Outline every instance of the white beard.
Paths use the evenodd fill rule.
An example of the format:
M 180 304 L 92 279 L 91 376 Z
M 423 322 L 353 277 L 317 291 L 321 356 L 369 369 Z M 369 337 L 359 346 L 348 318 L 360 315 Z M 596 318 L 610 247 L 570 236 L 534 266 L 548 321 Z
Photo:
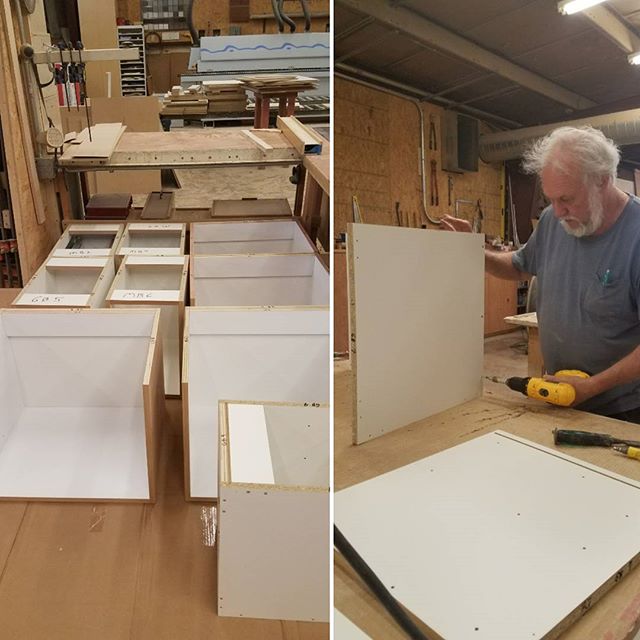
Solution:
M 600 199 L 595 189 L 590 192 L 588 200 L 590 213 L 588 221 L 583 224 L 576 219 L 570 217 L 560 220 L 560 223 L 566 232 L 575 237 L 580 237 L 589 236 L 596 232 L 602 225 L 604 218 L 604 208 Z M 568 224 L 569 219 L 578 225 L 574 228 Z

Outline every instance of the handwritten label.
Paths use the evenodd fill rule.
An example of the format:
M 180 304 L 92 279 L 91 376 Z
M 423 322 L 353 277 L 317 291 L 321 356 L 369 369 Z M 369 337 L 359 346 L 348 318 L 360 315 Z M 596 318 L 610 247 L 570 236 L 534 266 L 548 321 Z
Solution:
M 90 296 L 82 294 L 62 294 L 58 295 L 52 294 L 34 294 L 24 293 L 16 303 L 18 305 L 31 305 L 54 306 L 87 306 Z
M 166 302 L 178 302 L 180 293 L 178 290 L 127 290 L 115 289 L 111 297 L 111 301 L 143 301 Z
M 181 231 L 183 227 L 183 224 L 169 223 L 157 223 L 137 224 L 133 223 L 129 225 L 129 230 L 137 231 L 144 230 L 172 230 Z
M 109 256 L 110 254 L 109 249 L 57 249 L 54 254 L 55 257 L 84 257 L 89 256 L 93 257 L 100 256 Z
M 122 253 L 126 255 L 162 255 L 166 254 L 171 255 L 179 255 L 179 249 L 175 248 L 132 248 L 123 248 Z

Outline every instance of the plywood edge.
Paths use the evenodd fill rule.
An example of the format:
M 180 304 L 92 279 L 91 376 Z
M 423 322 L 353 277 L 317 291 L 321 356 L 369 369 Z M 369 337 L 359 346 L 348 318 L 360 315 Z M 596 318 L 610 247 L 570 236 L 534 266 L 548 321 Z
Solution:
M 314 254 L 318 253 L 317 247 L 307 232 L 299 217 L 294 217 L 294 220 L 298 227 L 301 232 L 311 248 Z
M 356 445 L 360 444 L 358 437 L 358 404 L 357 381 L 357 361 L 356 318 L 355 289 L 355 267 L 353 263 L 353 253 L 354 249 L 353 230 L 354 224 L 350 222 L 347 226 L 347 259 L 349 322 L 350 335 L 349 336 L 349 346 L 352 374 L 352 443 Z
M 228 408 L 231 403 L 221 399 L 218 403 L 219 421 L 218 452 L 218 480 L 219 489 L 218 494 L 220 497 L 220 489 L 225 486 L 230 486 L 232 483 L 230 450 L 229 445 L 229 429 Z
M 185 500 L 189 501 L 192 500 L 191 494 L 190 475 L 190 444 L 189 421 L 189 315 L 189 311 L 187 308 L 185 312 L 183 337 L 182 342 L 182 368 L 181 381 L 182 403 L 183 433 L 183 460 L 184 490 Z
M 115 268 L 113 259 L 109 259 L 103 268 L 95 283 L 92 291 L 90 295 L 90 301 L 89 305 L 93 308 L 99 308 L 104 306 L 107 295 L 115 278 Z
M 189 302 L 190 306 L 197 306 L 196 300 L 195 287 L 194 267 L 195 257 L 193 254 L 190 254 L 189 259 Z
M 162 429 L 165 421 L 166 409 L 164 402 L 164 379 L 162 342 L 158 336 L 160 314 L 157 310 L 150 340 L 149 352 L 143 387 L 143 401 L 145 425 L 149 495 L 149 501 L 153 503 L 157 500 L 157 483 L 162 435 Z

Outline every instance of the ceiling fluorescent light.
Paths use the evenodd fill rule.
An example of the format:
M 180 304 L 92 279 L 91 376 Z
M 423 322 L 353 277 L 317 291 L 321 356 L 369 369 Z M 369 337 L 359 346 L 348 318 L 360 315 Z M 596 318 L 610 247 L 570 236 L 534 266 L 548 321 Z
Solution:
M 640 51 L 639 51 L 632 53 L 628 56 L 628 60 L 630 64 L 636 65 L 640 65 Z
M 563 14 L 568 15 L 579 12 L 603 2 L 605 0 L 564 0 L 558 3 L 558 11 Z

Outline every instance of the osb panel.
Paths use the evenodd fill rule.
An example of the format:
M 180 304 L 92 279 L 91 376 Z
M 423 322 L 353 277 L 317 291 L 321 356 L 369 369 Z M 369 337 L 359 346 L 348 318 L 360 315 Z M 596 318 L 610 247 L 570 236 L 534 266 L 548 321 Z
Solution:
M 338 78 L 335 82 L 335 147 L 334 170 L 335 234 L 346 232 L 346 223 L 352 221 L 352 195 L 356 195 L 366 222 L 382 224 L 397 225 L 396 206 L 397 202 L 403 226 L 418 226 L 423 221 L 420 164 L 420 119 L 416 105 L 409 101 Z M 443 109 L 428 103 L 420 103 L 425 119 L 425 142 L 426 202 L 429 215 L 435 220 L 448 213 L 455 214 L 455 199 L 471 200 L 475 203 L 480 198 L 484 217 L 483 231 L 491 235 L 499 235 L 501 231 L 502 203 L 501 165 L 490 165 L 479 161 L 479 172 L 462 174 L 443 172 L 441 168 L 441 142 L 440 121 Z M 431 160 L 436 160 L 436 174 L 439 206 L 431 205 Z M 475 214 L 475 206 L 459 204 L 459 216 L 472 220 Z M 437 149 L 428 149 L 430 116 L 433 120 L 436 133 Z M 448 202 L 448 179 L 451 175 L 453 187 L 450 206 Z

